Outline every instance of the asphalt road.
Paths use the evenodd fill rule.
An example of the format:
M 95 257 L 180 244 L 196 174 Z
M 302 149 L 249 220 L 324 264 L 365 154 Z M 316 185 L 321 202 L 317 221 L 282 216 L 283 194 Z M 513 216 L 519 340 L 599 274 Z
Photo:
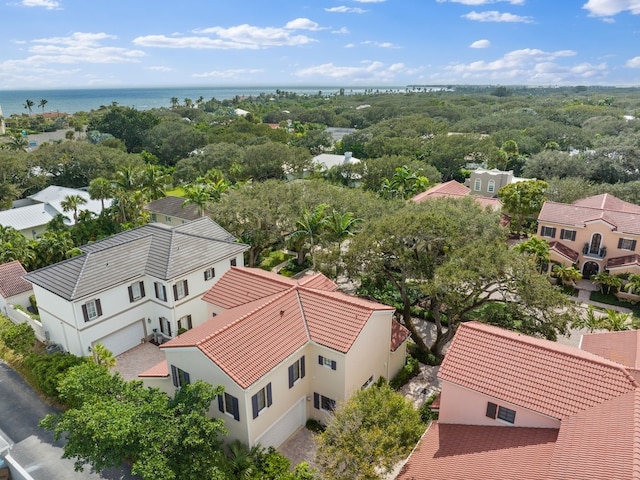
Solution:
M 82 472 L 75 472 L 72 459 L 61 459 L 63 441 L 53 442 L 53 433 L 39 427 L 38 423 L 46 414 L 58 412 L 54 408 L 44 403 L 40 399 L 22 377 L 0 360 L 0 434 L 13 445 L 11 456 L 37 480 L 74 480 L 89 479 L 130 480 L 139 479 L 131 474 L 128 468 L 113 469 L 100 473 L 93 473 L 87 468 Z

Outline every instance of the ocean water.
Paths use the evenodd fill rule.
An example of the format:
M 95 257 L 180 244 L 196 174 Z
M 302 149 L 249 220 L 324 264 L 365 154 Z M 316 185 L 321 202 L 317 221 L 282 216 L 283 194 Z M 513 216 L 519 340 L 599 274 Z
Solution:
M 37 107 L 42 99 L 48 100 L 44 108 L 45 113 L 56 112 L 73 113 L 83 111 L 87 112 L 117 102 L 118 105 L 131 107 L 141 110 L 171 106 L 171 98 L 176 96 L 181 104 L 186 97 L 195 102 L 201 96 L 207 101 L 213 98 L 223 100 L 241 96 L 275 93 L 277 89 L 294 92 L 301 94 L 317 94 L 320 90 L 324 94 L 339 93 L 340 87 L 333 86 L 279 87 L 274 86 L 268 87 L 257 86 L 253 87 L 213 87 L 133 88 L 34 90 L 0 90 L 0 106 L 5 117 L 15 114 L 29 113 L 24 104 L 29 100 L 33 101 L 32 113 L 42 113 L 42 108 Z M 351 88 L 347 87 L 344 93 L 364 93 L 365 87 Z M 391 87 L 366 87 L 367 88 L 379 88 L 383 91 Z

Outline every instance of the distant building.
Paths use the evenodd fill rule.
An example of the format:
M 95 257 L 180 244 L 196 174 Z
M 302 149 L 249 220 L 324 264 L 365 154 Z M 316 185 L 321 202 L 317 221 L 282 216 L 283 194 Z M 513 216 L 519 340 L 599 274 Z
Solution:
M 173 226 L 183 224 L 201 217 L 197 206 L 192 204 L 185 204 L 186 198 L 171 196 L 167 196 L 151 202 L 144 206 L 144 209 L 150 213 L 152 222 L 158 222 Z
M 472 172 L 470 177 L 465 181 L 465 185 L 471 189 L 470 194 L 486 197 L 496 197 L 500 188 L 509 184 L 532 179 L 518 177 L 514 176 L 513 171 L 503 171 L 496 169 L 477 168 Z

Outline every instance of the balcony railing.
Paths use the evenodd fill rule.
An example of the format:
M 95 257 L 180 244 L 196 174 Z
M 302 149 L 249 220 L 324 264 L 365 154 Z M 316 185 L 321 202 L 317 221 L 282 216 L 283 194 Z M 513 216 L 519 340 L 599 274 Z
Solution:
M 606 246 L 600 247 L 592 250 L 589 243 L 585 243 L 582 251 L 584 255 L 588 257 L 597 258 L 601 259 L 606 257 L 607 251 Z

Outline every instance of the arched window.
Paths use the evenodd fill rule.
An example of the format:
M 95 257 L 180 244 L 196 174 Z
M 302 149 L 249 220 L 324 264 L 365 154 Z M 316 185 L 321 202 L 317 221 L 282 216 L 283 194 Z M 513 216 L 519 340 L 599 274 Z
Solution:
M 480 191 L 481 189 L 482 182 L 481 179 L 477 178 L 476 178 L 474 182 L 474 191 Z
M 489 180 L 488 183 L 488 190 L 487 188 L 488 193 L 494 193 L 495 191 L 495 180 Z

